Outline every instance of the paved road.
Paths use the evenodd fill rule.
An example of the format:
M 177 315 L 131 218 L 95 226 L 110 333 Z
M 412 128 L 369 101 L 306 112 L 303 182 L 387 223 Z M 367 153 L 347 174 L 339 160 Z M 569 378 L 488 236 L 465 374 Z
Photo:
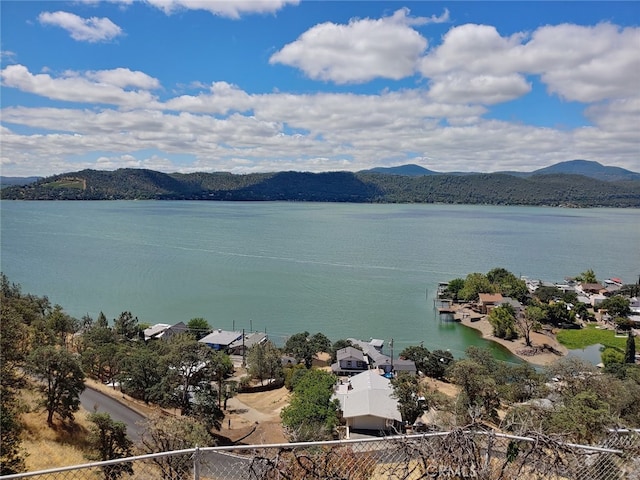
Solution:
M 127 436 L 135 443 L 139 442 L 141 427 L 137 424 L 145 420 L 145 417 L 122 403 L 111 397 L 89 387 L 88 386 L 80 396 L 80 400 L 82 405 L 87 411 L 92 412 L 96 411 L 109 414 L 113 420 L 123 422 L 127 427 Z
M 135 443 L 139 442 L 141 429 L 139 423 L 145 420 L 145 417 L 117 400 L 96 390 L 87 387 L 80 396 L 80 400 L 83 407 L 90 412 L 96 411 L 110 414 L 112 419 L 126 424 L 128 437 Z M 249 478 L 250 459 L 222 452 L 203 452 L 203 474 L 211 472 L 217 478 L 239 480 Z

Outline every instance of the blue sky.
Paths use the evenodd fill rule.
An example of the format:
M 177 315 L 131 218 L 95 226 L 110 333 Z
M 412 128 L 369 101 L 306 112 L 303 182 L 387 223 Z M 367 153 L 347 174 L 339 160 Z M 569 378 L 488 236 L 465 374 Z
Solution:
M 215 0 L 11 1 L 0 1 L 1 97 L 0 131 L 2 176 L 48 175 L 85 169 L 148 168 L 167 172 L 226 171 L 237 173 L 291 170 L 306 171 L 358 170 L 412 163 L 437 171 L 528 171 L 571 159 L 587 159 L 640 172 L 640 2 L 457 2 L 242 0 L 228 2 Z

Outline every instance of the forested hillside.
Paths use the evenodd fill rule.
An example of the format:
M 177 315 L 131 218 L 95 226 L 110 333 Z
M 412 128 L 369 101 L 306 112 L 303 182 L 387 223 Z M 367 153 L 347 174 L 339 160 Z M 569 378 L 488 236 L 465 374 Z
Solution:
M 525 178 L 501 173 L 460 175 L 448 174 L 415 176 L 393 175 L 371 172 L 329 172 L 323 173 L 289 172 L 247 174 L 215 173 L 169 174 L 144 169 L 120 169 L 112 172 L 88 170 L 45 178 L 29 185 L 7 187 L 0 192 L 2 199 L 47 200 L 100 200 L 123 199 L 264 201 L 372 202 L 385 203 L 435 203 L 566 206 L 587 207 L 601 206 L 614 207 L 640 207 L 640 181 L 603 181 L 581 175 L 563 174 L 535 175 Z

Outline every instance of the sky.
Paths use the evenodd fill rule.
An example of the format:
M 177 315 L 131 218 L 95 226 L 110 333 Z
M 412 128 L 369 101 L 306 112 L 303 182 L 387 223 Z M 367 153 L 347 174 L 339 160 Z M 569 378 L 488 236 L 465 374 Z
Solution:
M 413 163 L 438 172 L 531 171 L 564 161 L 582 159 L 640 172 L 640 2 L 506 2 L 238 0 L 148 0 L 0 1 L 0 173 L 5 176 L 45 176 L 87 169 L 145 168 L 165 172 L 355 171 Z

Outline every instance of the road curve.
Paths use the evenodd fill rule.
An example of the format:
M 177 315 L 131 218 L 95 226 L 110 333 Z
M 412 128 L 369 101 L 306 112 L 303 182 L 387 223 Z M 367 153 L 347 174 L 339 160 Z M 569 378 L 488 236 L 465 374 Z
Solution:
M 138 424 L 146 419 L 144 416 L 127 406 L 121 402 L 90 387 L 88 385 L 80 396 L 81 405 L 89 412 L 95 412 L 108 413 L 113 420 L 123 422 L 127 428 L 127 436 L 135 443 L 139 442 L 141 428 Z

